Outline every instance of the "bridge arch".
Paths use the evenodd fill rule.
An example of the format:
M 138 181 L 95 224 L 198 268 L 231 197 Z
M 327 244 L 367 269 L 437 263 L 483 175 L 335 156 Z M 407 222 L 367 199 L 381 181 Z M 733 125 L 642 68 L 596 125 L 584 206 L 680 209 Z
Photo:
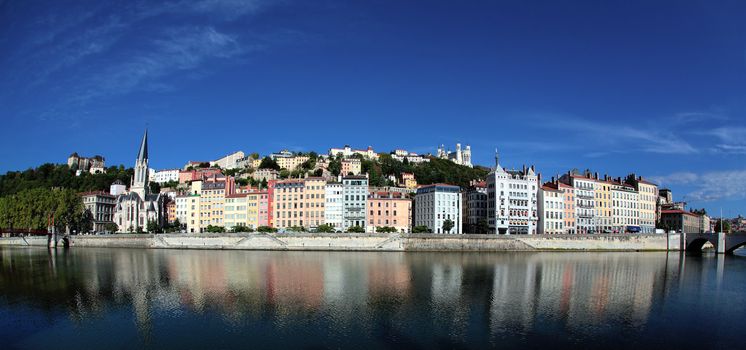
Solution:
M 704 245 L 709 242 L 710 243 L 714 246 L 716 247 L 717 246 L 717 242 L 713 242 L 706 238 L 702 237 L 691 240 L 686 247 L 686 251 L 693 252 L 701 252 Z
M 726 254 L 731 254 L 736 250 L 742 247 L 746 246 L 746 240 L 739 242 L 731 246 L 727 246 Z

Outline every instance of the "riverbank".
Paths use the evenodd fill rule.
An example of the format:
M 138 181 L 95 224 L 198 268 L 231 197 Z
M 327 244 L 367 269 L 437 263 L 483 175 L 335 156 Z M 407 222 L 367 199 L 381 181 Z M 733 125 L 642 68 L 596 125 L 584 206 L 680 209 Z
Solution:
M 70 247 L 95 247 L 169 249 L 262 250 L 312 250 L 349 251 L 478 251 L 483 252 L 506 251 L 655 251 L 680 250 L 679 234 L 629 235 L 514 235 L 506 236 L 488 235 L 396 234 L 333 234 L 309 233 L 287 234 L 245 233 L 223 233 L 221 234 L 124 234 L 97 236 L 70 236 Z M 47 237 L 31 237 L 0 238 L 0 246 L 47 246 Z

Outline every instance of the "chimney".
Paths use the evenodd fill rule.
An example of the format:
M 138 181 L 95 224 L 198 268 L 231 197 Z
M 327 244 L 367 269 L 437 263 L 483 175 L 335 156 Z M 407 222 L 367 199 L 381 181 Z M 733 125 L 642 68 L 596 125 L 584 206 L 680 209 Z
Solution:
M 600 173 L 596 172 L 594 174 L 594 179 L 598 180 L 599 178 L 599 174 Z

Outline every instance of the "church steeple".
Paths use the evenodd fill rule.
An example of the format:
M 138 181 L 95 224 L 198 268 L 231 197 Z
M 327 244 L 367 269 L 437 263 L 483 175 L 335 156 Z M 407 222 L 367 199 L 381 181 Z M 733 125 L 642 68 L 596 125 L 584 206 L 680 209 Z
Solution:
M 148 153 L 147 132 L 147 128 L 141 142 L 141 144 L 138 152 L 137 161 L 147 160 L 148 158 Z
M 146 129 L 139 148 L 134 169 L 134 178 L 131 187 L 131 191 L 137 193 L 141 198 L 145 199 L 145 196 L 148 194 L 149 186 L 148 150 L 147 137 L 147 129 Z

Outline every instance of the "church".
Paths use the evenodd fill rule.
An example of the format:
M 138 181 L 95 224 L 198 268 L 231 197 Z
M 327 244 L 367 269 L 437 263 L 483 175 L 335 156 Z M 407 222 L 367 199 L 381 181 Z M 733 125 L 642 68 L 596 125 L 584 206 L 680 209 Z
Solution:
M 134 175 L 130 183 L 130 189 L 118 195 L 114 215 L 114 221 L 118 226 L 120 232 L 128 232 L 147 231 L 147 226 L 149 222 L 155 222 L 160 228 L 163 223 L 163 212 L 164 197 L 159 193 L 150 193 L 149 180 L 147 130 L 146 130 L 141 143 L 137 156 L 134 169 Z

